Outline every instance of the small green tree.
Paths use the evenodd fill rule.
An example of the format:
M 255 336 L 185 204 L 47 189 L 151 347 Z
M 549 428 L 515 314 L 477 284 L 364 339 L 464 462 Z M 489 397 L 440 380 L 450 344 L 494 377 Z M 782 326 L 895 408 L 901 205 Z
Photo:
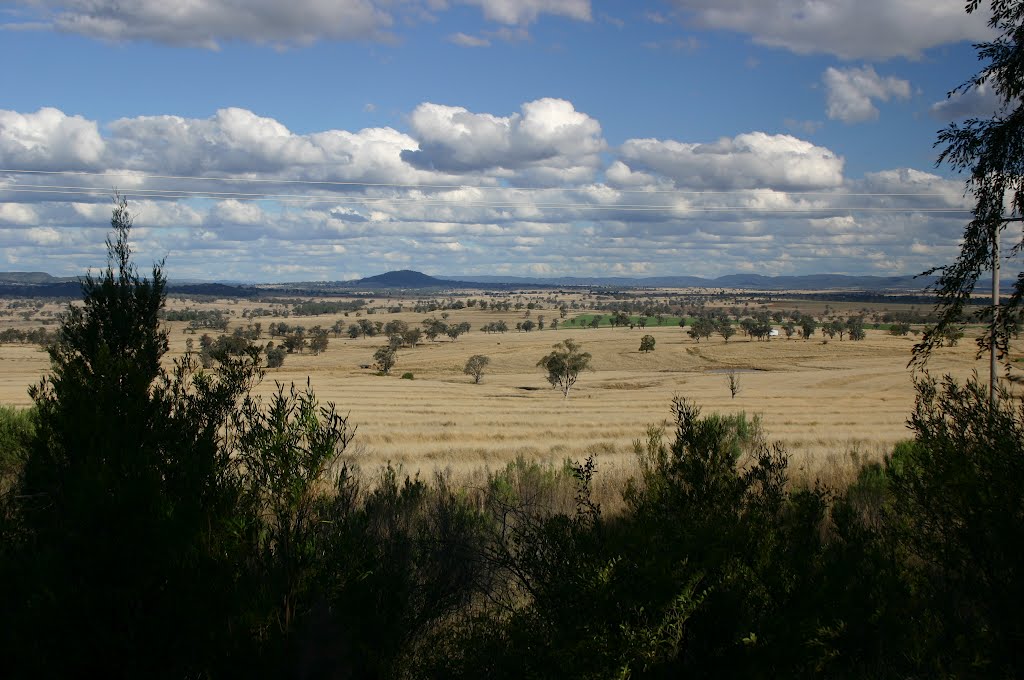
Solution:
M 409 347 L 415 348 L 421 341 L 423 333 L 419 328 L 411 328 L 402 335 L 404 343 Z
M 325 330 L 319 330 L 313 334 L 309 342 L 309 347 L 314 355 L 318 355 L 327 349 L 329 342 L 328 332 Z
M 553 346 L 553 351 L 538 361 L 537 365 L 547 370 L 547 378 L 552 387 L 559 387 L 563 392 L 563 398 L 567 398 L 570 389 L 576 382 L 581 371 L 589 369 L 592 357 L 590 353 L 581 351 L 580 345 L 569 338 Z
M 910 333 L 911 327 L 909 323 L 903 322 L 895 322 L 890 325 L 889 334 L 895 336 L 905 336 Z
M 381 374 L 388 375 L 395 364 L 397 360 L 397 350 L 393 346 L 389 345 L 378 348 L 374 355 L 375 365 Z
M 479 384 L 483 376 L 485 368 L 489 365 L 490 361 L 489 357 L 482 355 L 472 355 L 467 361 L 463 370 L 464 374 L 471 375 L 474 379 L 474 384 Z
M 647 353 L 655 349 L 655 345 L 656 343 L 655 338 L 651 335 L 644 335 L 641 340 L 639 351 Z
M 274 346 L 272 342 L 268 342 L 265 352 L 266 356 L 266 362 L 267 368 L 279 368 L 283 365 L 286 354 L 286 352 L 283 348 Z
M 307 340 L 303 331 L 297 331 L 285 336 L 282 345 L 288 353 L 293 353 L 297 351 L 301 354 L 303 350 L 307 347 Z
M 852 341 L 860 341 L 866 339 L 866 332 L 863 323 L 863 317 L 859 316 L 849 317 L 846 323 L 846 328 Z
M 703 338 L 707 339 L 718 330 L 718 326 L 713 319 L 707 316 L 698 316 L 693 321 L 688 334 L 698 342 Z

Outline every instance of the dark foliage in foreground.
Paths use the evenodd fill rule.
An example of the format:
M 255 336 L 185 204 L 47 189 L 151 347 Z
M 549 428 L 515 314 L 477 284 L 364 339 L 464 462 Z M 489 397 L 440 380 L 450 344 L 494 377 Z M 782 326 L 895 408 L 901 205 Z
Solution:
M 624 489 L 625 511 L 606 518 L 590 493 L 598 472 L 593 459 L 555 469 L 520 461 L 490 476 L 482 489 L 453 488 L 442 475 L 429 484 L 389 466 L 372 479 L 353 470 L 353 424 L 310 391 L 281 386 L 264 404 L 249 393 L 262 375 L 253 355 L 226 355 L 213 372 L 185 360 L 168 372 L 160 365 L 167 343 L 157 324 L 166 289 L 160 266 L 145 280 L 130 262 L 128 214 L 122 203 L 115 210 L 108 271 L 83 283 L 84 305 L 70 310 L 51 349 L 52 375 L 31 391 L 36 406 L 29 414 L 0 410 L 3 480 L 0 514 L 0 592 L 5 624 L 0 646 L 6 677 L 594 678 L 743 677 L 1010 677 L 1020 675 L 1024 633 L 1019 615 L 1024 517 L 1024 414 L 1008 397 L 991 409 L 984 385 L 922 381 L 911 425 L 916 435 L 881 464 L 868 465 L 849 489 L 795 488 L 788 482 L 786 452 L 765 442 L 755 420 L 707 415 L 685 399 L 673 402 L 675 429 L 670 441 L 657 429 L 636 445 L 640 474 Z

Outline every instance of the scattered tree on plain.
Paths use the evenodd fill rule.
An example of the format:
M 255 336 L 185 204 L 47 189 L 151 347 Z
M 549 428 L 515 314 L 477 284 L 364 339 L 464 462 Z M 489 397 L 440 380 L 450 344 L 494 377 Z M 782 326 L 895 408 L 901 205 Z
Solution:
M 581 371 L 589 369 L 592 357 L 590 353 L 581 351 L 581 346 L 572 339 L 568 338 L 560 343 L 553 345 L 554 350 L 539 361 L 537 365 L 547 370 L 547 379 L 553 387 L 559 387 L 563 392 L 563 397 L 567 398 L 570 389 L 576 382 Z
M 706 316 L 700 316 L 694 319 L 693 323 L 688 332 L 689 335 L 698 342 L 703 338 L 710 338 L 712 334 L 716 332 L 717 326 L 714 320 Z
M 849 317 L 846 323 L 846 329 L 852 341 L 860 341 L 866 339 L 866 332 L 863 323 L 863 317 L 859 316 L 852 316 L 854 317 Z
M 375 365 L 381 374 L 388 375 L 395 364 L 397 360 L 397 350 L 393 347 L 389 345 L 378 348 L 374 355 L 374 359 Z
M 385 335 L 392 336 L 397 335 L 402 336 L 409 330 L 409 326 L 405 321 L 399 320 L 391 320 L 384 325 L 383 330 Z
M 946 347 L 956 347 L 965 334 L 963 325 L 950 325 L 941 329 L 936 336 Z
M 311 351 L 314 355 L 318 355 L 327 349 L 329 342 L 328 331 L 321 329 L 313 329 L 315 331 L 309 341 L 309 346 Z
M 472 355 L 467 361 L 463 371 L 464 374 L 471 375 L 474 379 L 474 384 L 479 384 L 483 376 L 485 368 L 489 365 L 490 361 L 489 357 L 482 355 Z
M 288 353 L 294 353 L 297 351 L 301 354 L 307 345 L 307 341 L 303 329 L 299 326 L 295 331 L 285 336 L 282 345 Z
M 727 383 L 732 399 L 734 399 L 741 389 L 740 378 L 738 373 L 734 370 L 730 370 L 727 375 Z
M 283 365 L 286 354 L 286 351 L 280 347 L 275 347 L 272 341 L 267 343 L 265 352 L 267 368 L 279 368 Z
M 415 348 L 421 341 L 423 333 L 419 328 L 410 328 L 404 332 L 402 336 L 405 345 L 411 348 Z
M 728 343 L 730 337 L 734 335 L 736 331 L 729 320 L 722 318 L 717 325 L 717 332 L 719 333 L 726 343 Z
M 639 351 L 647 353 L 655 349 L 655 338 L 651 335 L 644 335 L 641 340 Z

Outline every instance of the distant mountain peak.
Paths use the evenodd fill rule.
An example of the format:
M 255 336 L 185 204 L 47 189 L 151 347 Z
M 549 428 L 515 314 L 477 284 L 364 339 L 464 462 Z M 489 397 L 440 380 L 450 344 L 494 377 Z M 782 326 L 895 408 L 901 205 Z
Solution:
M 390 288 L 449 288 L 464 285 L 464 283 L 440 279 L 412 270 L 397 270 L 351 282 L 348 284 L 356 287 L 367 286 Z

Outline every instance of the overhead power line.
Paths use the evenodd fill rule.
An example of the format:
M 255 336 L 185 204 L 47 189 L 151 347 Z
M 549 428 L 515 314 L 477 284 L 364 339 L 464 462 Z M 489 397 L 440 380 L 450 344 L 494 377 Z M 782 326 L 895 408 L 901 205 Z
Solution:
M 543 192 L 587 191 L 587 186 L 573 188 L 553 187 L 494 185 L 406 183 L 269 178 L 259 178 L 239 176 L 204 176 L 148 174 L 131 171 L 103 171 L 41 170 L 28 169 L 0 168 L 0 174 L 11 174 L 57 176 L 77 176 L 102 178 L 119 177 L 154 180 L 179 180 L 201 182 L 244 183 L 291 185 L 305 185 L 317 187 L 365 187 L 369 188 L 475 190 L 496 191 Z M 947 195 L 940 192 L 837 192 L 821 189 L 804 191 L 761 188 L 722 190 L 642 189 L 604 187 L 618 193 L 691 195 L 718 195 L 764 193 L 808 196 L 851 197 L 943 197 Z
M 968 214 L 971 210 L 945 207 L 843 206 L 762 207 L 746 205 L 694 205 L 560 202 L 477 200 L 413 197 L 324 197 L 296 195 L 195 192 L 172 190 L 126 190 L 121 193 L 131 197 L 163 200 L 198 199 L 246 201 L 266 201 L 284 204 L 375 205 L 423 205 L 437 207 L 459 207 L 505 209 L 576 210 L 599 210 L 634 212 L 735 212 L 758 213 L 891 213 Z M 42 195 L 101 197 L 109 193 L 107 189 L 79 187 L 48 187 L 44 185 L 0 185 L 0 190 Z

